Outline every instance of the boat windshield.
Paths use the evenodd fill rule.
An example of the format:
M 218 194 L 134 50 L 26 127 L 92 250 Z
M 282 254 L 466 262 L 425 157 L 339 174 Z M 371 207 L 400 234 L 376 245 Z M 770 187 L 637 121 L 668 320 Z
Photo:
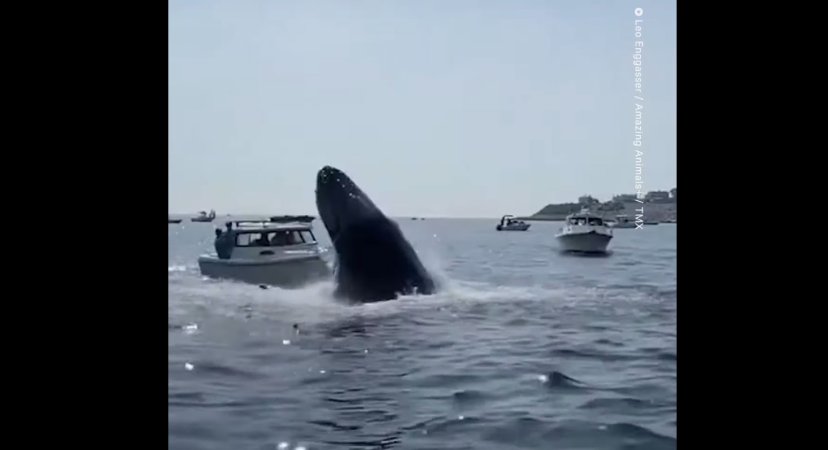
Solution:
M 603 220 L 599 217 L 594 217 L 576 216 L 570 218 L 568 222 L 569 225 L 578 225 L 583 226 L 587 225 L 594 226 L 603 226 Z

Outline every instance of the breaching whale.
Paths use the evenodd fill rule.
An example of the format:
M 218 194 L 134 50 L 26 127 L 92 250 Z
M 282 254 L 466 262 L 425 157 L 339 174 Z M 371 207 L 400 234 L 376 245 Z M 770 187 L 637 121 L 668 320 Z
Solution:
M 336 251 L 336 262 L 335 275 L 336 287 L 335 296 L 355 302 L 374 302 L 395 299 L 398 295 L 419 294 L 429 295 L 435 292 L 436 284 L 395 222 L 388 218 L 354 182 L 343 171 L 326 165 L 317 173 L 316 202 L 318 211 Z

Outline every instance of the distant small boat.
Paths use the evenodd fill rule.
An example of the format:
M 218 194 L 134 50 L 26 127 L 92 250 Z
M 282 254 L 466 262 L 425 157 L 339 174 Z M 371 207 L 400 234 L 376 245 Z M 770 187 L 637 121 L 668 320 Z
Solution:
M 630 219 L 628 215 L 617 215 L 615 221 L 608 225 L 614 228 L 621 229 L 625 229 L 636 228 L 635 222 Z
M 215 211 L 211 210 L 209 214 L 209 215 L 204 211 L 200 212 L 198 217 L 191 218 L 192 223 L 193 222 L 211 222 L 215 219 L 216 215 Z
M 524 222 L 524 221 L 515 219 L 513 215 L 504 215 L 501 219 L 500 223 L 496 227 L 496 231 L 524 231 L 528 230 L 531 225 Z
M 168 224 L 177 224 L 182 222 L 182 219 L 176 219 L 168 218 Z

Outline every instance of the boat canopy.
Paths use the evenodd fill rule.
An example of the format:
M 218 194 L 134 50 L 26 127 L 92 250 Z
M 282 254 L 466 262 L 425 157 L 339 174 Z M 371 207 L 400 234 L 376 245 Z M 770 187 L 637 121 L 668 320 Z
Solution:
M 304 215 L 285 215 L 281 216 L 274 216 L 270 218 L 270 222 L 279 223 L 288 223 L 293 222 L 308 223 L 312 222 L 315 218 L 314 216 Z
M 310 224 L 306 223 L 276 223 L 266 220 L 235 220 L 235 221 L 226 222 L 231 224 L 236 234 L 269 232 L 286 231 L 310 231 L 312 228 Z

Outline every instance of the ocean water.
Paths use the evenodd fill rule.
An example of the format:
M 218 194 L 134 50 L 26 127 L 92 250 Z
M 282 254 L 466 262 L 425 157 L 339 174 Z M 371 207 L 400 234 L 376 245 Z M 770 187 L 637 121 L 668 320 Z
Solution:
M 676 448 L 676 225 L 663 224 L 639 230 L 616 230 L 609 257 L 584 257 L 559 254 L 553 235 L 560 223 L 534 222 L 529 232 L 496 232 L 496 220 L 434 219 L 416 222 L 404 218 L 399 225 L 443 287 L 440 294 L 358 306 L 342 305 L 331 298 L 332 284 L 327 281 L 295 290 L 267 289 L 230 282 L 206 280 L 199 275 L 196 259 L 200 253 L 212 250 L 213 224 L 184 223 L 169 226 L 169 448 L 178 450 L 191 449 L 669 449 Z M 316 235 L 325 247 L 330 244 L 323 226 L 315 222 Z

